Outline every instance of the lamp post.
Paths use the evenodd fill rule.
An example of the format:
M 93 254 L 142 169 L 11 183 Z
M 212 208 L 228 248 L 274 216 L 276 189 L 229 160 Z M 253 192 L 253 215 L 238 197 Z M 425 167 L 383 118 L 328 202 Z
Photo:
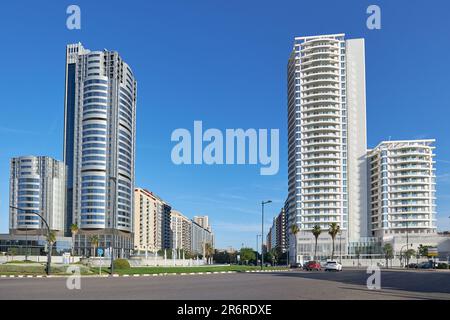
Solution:
M 25 233 L 26 231 L 26 246 L 25 259 L 25 263 L 28 259 L 28 226 L 26 223 L 25 227 L 26 227 L 25 231 L 26 229 Z
M 403 248 L 407 247 L 408 249 L 408 244 L 405 244 L 407 245 L 403 245 L 401 248 L 400 253 L 400 257 L 402 260 L 402 252 Z M 412 243 L 411 246 L 413 245 Z M 406 259 L 405 260 L 406 262 Z
M 258 263 L 258 259 L 259 247 L 258 240 L 260 236 L 261 238 L 261 242 L 262 240 L 262 236 L 258 234 L 256 236 L 256 266 Z
M 36 215 L 45 223 L 47 230 L 47 240 L 48 244 L 47 261 L 46 274 L 49 275 L 51 271 L 51 251 L 52 247 L 50 243 L 50 235 L 51 231 L 47 222 L 43 216 L 38 213 L 34 212 L 32 213 Z M 20 211 L 20 210 L 24 211 L 26 210 L 17 207 L 11 206 L 9 207 L 12 209 L 14 209 Z
M 113 207 L 112 216 L 112 233 L 111 238 L 112 236 L 110 251 L 110 267 L 111 273 L 110 271 L 110 276 L 113 276 L 114 272 L 114 255 L 115 235 L 115 217 L 116 197 L 116 188 L 117 178 L 113 176 L 109 176 L 109 180 L 114 182 L 114 200 L 112 203 Z
M 263 201 L 261 202 L 262 208 L 262 217 L 261 234 L 261 270 L 263 269 L 264 261 L 264 249 L 263 247 L 264 243 L 263 239 L 264 231 L 264 205 L 273 202 L 270 200 L 266 200 L 268 201 Z

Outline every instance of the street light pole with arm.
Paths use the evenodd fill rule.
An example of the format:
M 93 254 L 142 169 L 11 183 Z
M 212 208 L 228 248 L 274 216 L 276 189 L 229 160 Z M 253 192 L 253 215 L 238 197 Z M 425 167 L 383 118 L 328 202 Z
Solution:
M 261 270 L 263 269 L 264 259 L 264 243 L 263 239 L 264 231 L 264 205 L 273 202 L 270 200 L 266 201 L 263 201 L 261 202 L 262 206 L 262 217 L 261 234 Z
M 36 215 L 45 223 L 47 230 L 47 240 L 48 244 L 47 261 L 47 266 L 46 271 L 47 275 L 49 275 L 51 271 L 51 253 L 52 247 L 50 244 L 50 237 L 51 231 L 47 222 L 45 218 L 41 215 L 38 213 L 34 212 L 32 213 Z M 20 211 L 20 210 L 24 211 L 25 210 L 17 207 L 11 206 L 9 207 L 11 208 Z
M 113 276 L 114 272 L 114 255 L 115 235 L 115 217 L 116 197 L 116 188 L 117 178 L 113 176 L 109 176 L 110 181 L 114 181 L 114 190 L 113 188 L 114 194 L 114 201 L 112 201 L 113 210 L 112 213 L 112 224 L 111 229 L 112 233 L 111 238 L 112 236 L 110 251 L 110 262 L 111 276 Z

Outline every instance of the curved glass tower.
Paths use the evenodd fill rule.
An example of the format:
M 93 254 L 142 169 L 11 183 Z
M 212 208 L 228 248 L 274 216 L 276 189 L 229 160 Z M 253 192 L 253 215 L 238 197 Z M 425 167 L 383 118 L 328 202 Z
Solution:
M 90 250 L 89 237 L 94 234 L 100 238 L 100 246 L 110 248 L 113 233 L 117 236 L 115 246 L 126 251 L 132 249 L 133 205 L 136 98 L 136 81 L 130 68 L 115 51 L 91 51 L 84 49 L 81 44 L 67 45 L 66 91 L 65 116 L 66 123 L 64 156 L 70 175 L 67 186 L 67 192 L 70 196 L 67 208 L 69 221 L 66 225 L 66 231 L 70 233 L 70 224 L 76 223 L 81 230 L 75 246 L 81 249 L 80 254 L 88 254 Z

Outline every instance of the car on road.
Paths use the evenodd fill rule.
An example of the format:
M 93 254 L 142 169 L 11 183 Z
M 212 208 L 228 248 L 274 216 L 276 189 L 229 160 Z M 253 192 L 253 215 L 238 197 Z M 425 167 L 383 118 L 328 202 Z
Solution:
M 407 268 L 414 269 L 414 268 L 418 268 L 418 264 L 416 263 L 409 263 L 407 266 Z
M 327 262 L 324 268 L 325 271 L 342 271 L 342 264 L 341 264 L 336 261 L 327 261 Z
M 314 271 L 314 270 L 318 271 L 322 270 L 322 267 L 320 263 L 316 261 L 310 261 L 308 262 L 307 262 L 304 269 L 308 271 Z
M 290 264 L 290 268 L 294 268 L 301 269 L 303 268 L 303 265 L 300 263 L 292 263 L 294 264 Z

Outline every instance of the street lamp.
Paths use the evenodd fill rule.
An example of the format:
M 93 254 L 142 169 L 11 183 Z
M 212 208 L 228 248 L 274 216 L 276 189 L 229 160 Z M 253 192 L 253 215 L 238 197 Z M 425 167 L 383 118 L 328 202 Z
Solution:
M 258 240 L 260 236 L 261 238 L 261 242 L 262 240 L 262 235 L 257 234 L 256 237 L 256 266 L 258 263 L 258 255 L 259 251 L 258 247 L 259 249 Z
M 410 244 L 405 244 L 407 245 L 403 245 L 401 248 L 400 253 L 400 259 L 402 259 L 402 251 L 404 247 L 408 247 L 409 245 Z M 413 245 L 414 244 L 411 244 L 411 248 Z M 408 264 L 407 267 L 408 269 Z M 405 260 L 406 262 L 406 259 Z
M 114 181 L 114 202 L 112 202 L 113 207 L 112 218 L 112 233 L 111 238 L 112 236 L 110 251 L 110 269 L 111 271 L 110 276 L 113 276 L 114 272 L 114 255 L 115 235 L 115 217 L 116 197 L 116 188 L 117 178 L 113 176 L 110 176 L 109 179 L 113 181 Z
M 264 249 L 263 247 L 264 243 L 263 239 L 264 231 L 264 205 L 273 202 L 270 200 L 266 200 L 268 201 L 263 201 L 261 202 L 262 208 L 262 221 L 261 243 L 261 270 L 263 269 L 264 259 Z
M 32 213 L 36 215 L 45 223 L 47 230 L 47 239 L 48 245 L 47 260 L 47 264 L 46 271 L 47 275 L 49 275 L 51 270 L 51 253 L 52 247 L 50 243 L 50 235 L 51 231 L 47 222 L 41 215 L 35 212 Z M 24 211 L 26 210 L 17 207 L 11 206 L 9 207 L 12 209 L 14 209 L 20 211 L 20 210 Z

